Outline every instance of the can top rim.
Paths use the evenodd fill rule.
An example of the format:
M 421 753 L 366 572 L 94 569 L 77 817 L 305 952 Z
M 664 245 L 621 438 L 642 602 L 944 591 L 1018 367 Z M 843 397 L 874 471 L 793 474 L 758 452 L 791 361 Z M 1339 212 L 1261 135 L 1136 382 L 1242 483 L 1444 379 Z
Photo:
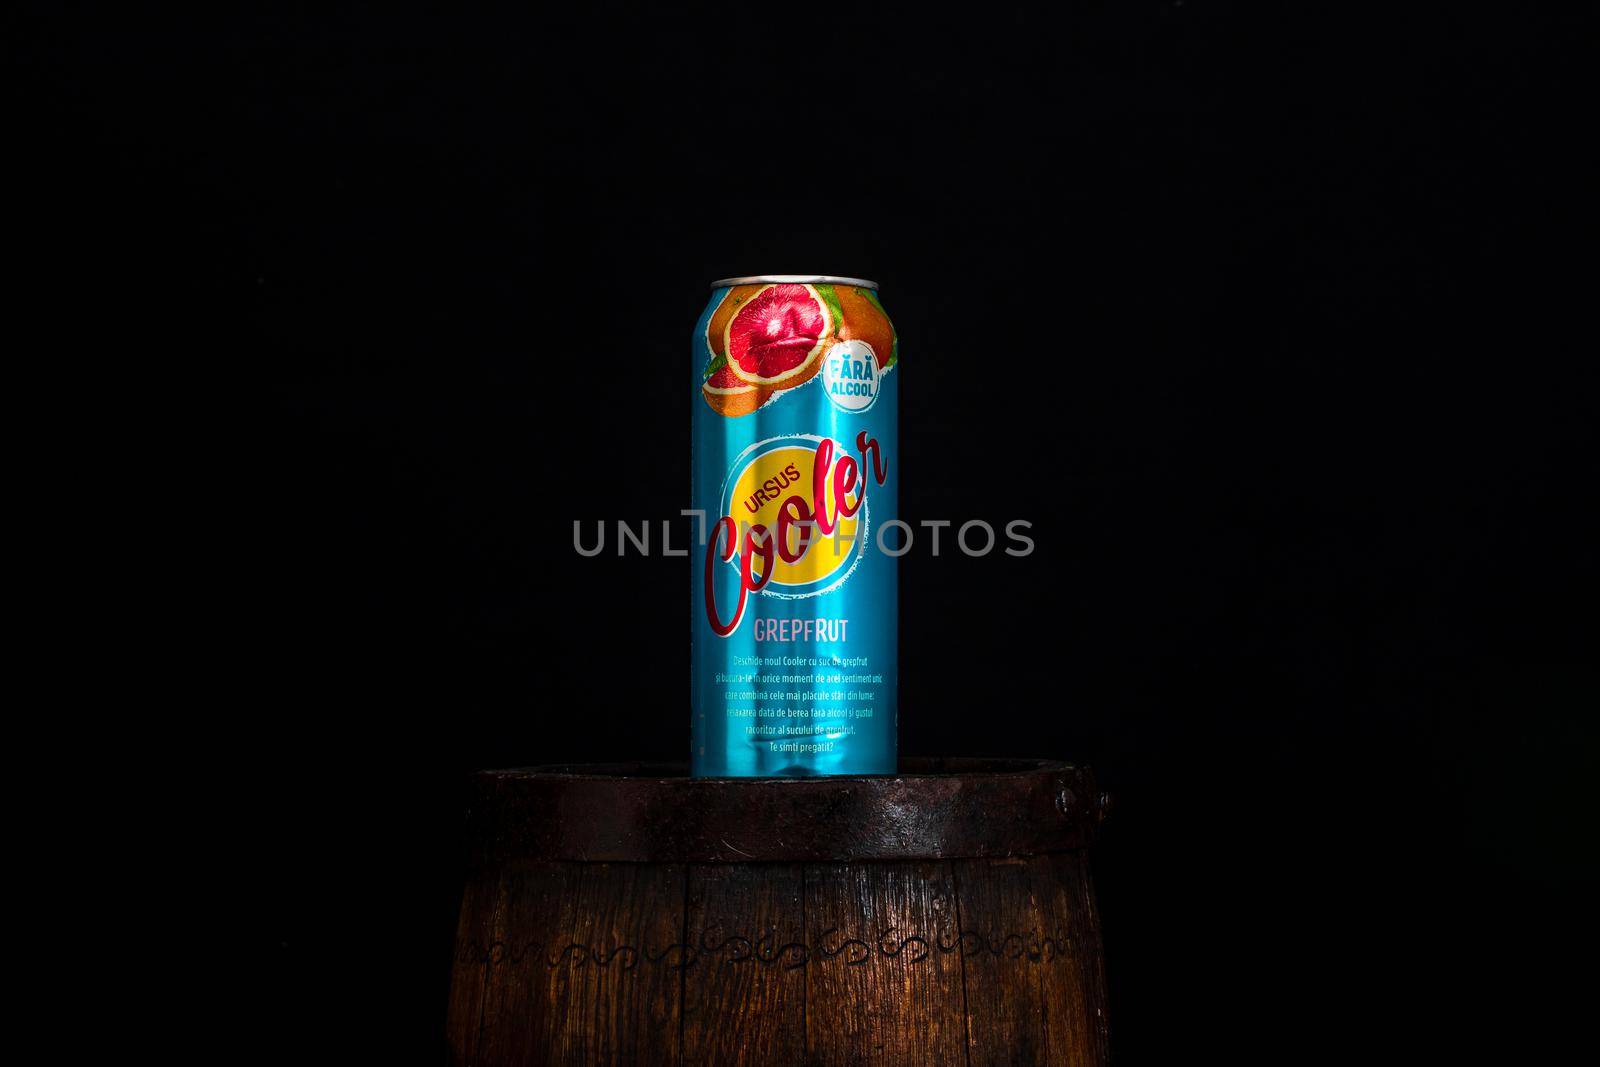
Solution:
M 874 290 L 878 290 L 878 284 L 874 281 L 858 278 L 838 276 L 814 275 L 759 275 L 755 276 L 742 276 L 718 279 L 710 284 L 713 289 L 749 284 L 845 284 Z

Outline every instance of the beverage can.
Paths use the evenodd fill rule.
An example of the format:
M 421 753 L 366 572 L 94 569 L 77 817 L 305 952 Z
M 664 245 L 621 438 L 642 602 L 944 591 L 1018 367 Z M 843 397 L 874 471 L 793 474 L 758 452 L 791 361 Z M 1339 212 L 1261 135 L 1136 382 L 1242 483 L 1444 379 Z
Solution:
M 774 275 L 718 280 L 692 338 L 692 496 L 701 542 L 692 551 L 691 764 L 695 776 L 798 776 L 894 773 L 896 757 L 897 670 L 897 491 L 898 337 L 871 281 L 844 277 Z

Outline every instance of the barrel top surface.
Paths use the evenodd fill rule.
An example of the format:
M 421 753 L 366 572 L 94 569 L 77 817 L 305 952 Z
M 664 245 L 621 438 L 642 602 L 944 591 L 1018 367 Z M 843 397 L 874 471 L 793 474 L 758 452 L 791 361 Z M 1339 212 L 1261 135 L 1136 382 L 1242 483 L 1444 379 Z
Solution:
M 831 862 L 1026 855 L 1088 847 L 1108 805 L 1087 768 L 1045 759 L 902 759 L 898 774 L 872 777 L 691 778 L 682 764 L 569 764 L 487 771 L 475 774 L 469 824 L 476 859 L 492 862 L 522 859 L 592 862 Z

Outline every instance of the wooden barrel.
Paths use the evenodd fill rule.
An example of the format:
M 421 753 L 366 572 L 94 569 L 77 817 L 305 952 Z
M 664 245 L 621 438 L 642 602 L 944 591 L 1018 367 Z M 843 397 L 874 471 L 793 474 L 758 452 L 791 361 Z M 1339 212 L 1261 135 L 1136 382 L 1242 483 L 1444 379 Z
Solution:
M 569 765 L 478 774 L 470 814 L 471 863 L 460 915 L 448 1018 L 452 1058 L 459 1064 L 1105 1064 L 1107 1025 L 1100 934 L 1085 852 L 1106 806 L 1088 770 L 1050 761 L 906 760 L 895 778 L 690 779 L 680 767 Z

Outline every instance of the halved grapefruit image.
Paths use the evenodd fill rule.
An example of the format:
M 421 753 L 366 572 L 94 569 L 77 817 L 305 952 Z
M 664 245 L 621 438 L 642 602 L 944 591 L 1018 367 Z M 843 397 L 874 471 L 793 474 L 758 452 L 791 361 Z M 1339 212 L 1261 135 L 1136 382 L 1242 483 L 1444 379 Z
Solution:
M 804 284 L 774 284 L 763 287 L 734 312 L 724 331 L 724 347 L 728 368 L 738 377 L 754 385 L 790 388 L 810 378 L 820 368 L 822 354 L 831 342 L 835 321 L 817 288 Z
M 805 384 L 821 370 L 828 349 L 840 341 L 861 340 L 870 346 L 881 371 L 891 368 L 897 360 L 897 334 L 872 290 L 846 285 L 816 284 L 749 284 L 732 287 L 708 321 L 705 338 L 709 358 L 703 374 L 702 392 L 709 406 L 727 418 L 750 414 L 782 392 Z
M 748 303 L 750 299 L 765 287 L 756 283 L 731 287 L 716 310 L 708 321 L 706 332 L 706 343 L 712 357 L 712 364 L 707 367 L 708 377 L 718 360 L 724 357 L 727 328 L 735 313 Z
M 736 417 L 748 414 L 761 406 L 773 394 L 770 388 L 750 384 L 734 375 L 725 362 L 722 367 L 711 374 L 702 384 L 702 391 L 709 405 L 720 414 L 726 417 Z

